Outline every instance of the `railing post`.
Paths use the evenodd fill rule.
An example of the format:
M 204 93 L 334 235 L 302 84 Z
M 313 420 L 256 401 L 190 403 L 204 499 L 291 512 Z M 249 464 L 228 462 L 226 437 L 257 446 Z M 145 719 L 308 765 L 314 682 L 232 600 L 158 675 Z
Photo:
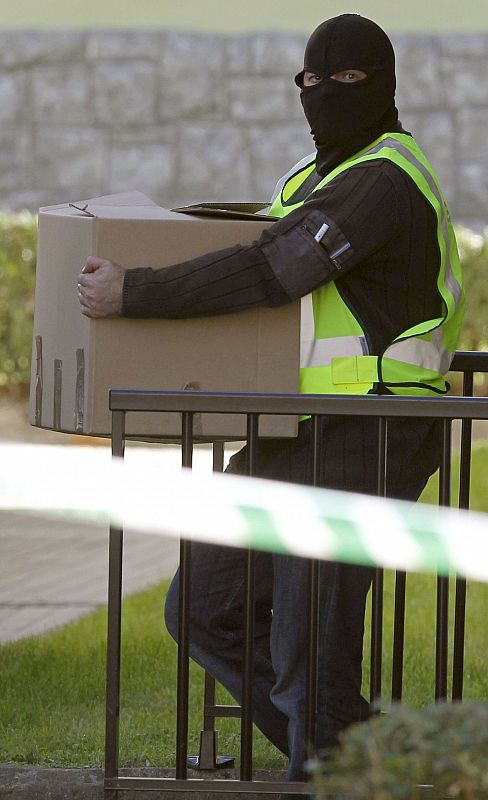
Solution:
M 191 542 L 182 538 L 180 545 L 180 571 L 179 594 L 178 635 L 178 667 L 177 690 L 177 721 L 176 744 L 176 779 L 183 779 L 187 777 L 188 708 L 189 684 L 189 643 L 191 568 Z M 184 412 L 182 416 L 182 466 L 188 468 L 192 467 L 193 439 L 193 412 Z
M 245 626 L 243 656 L 241 732 L 241 753 L 240 778 L 243 782 L 252 780 L 253 710 L 254 640 L 255 604 L 255 551 L 248 550 L 247 555 L 244 594 L 245 599 L 244 622 Z M 249 413 L 247 423 L 247 472 L 250 477 L 254 474 L 256 463 L 259 415 Z
M 392 700 L 398 702 L 402 699 L 405 628 L 406 581 L 406 573 L 403 571 L 397 571 L 395 577 L 394 621 L 392 666 Z
M 204 770 L 212 770 L 220 768 L 233 766 L 235 758 L 231 756 L 218 756 L 218 733 L 215 729 L 215 719 L 223 710 L 216 707 L 216 681 L 208 672 L 204 670 L 204 701 L 203 728 L 200 732 L 199 754 L 195 757 L 191 756 L 187 758 L 188 767 Z M 213 472 L 222 473 L 224 466 L 224 441 L 213 442 L 212 455 L 213 462 L 212 466 Z M 235 706 L 236 715 L 240 715 L 240 706 Z
M 208 709 L 215 706 L 215 697 L 216 683 L 214 678 L 210 674 L 205 671 L 204 678 L 204 706 L 203 729 L 200 734 L 200 743 L 198 761 L 198 765 L 199 769 L 215 769 L 217 765 L 217 746 L 214 715 L 208 713 Z M 224 449 L 223 442 L 213 444 L 212 452 L 213 460 L 213 472 L 223 472 L 223 467 Z
M 452 701 L 461 701 L 463 694 L 464 653 L 465 639 L 465 623 L 467 584 L 464 578 L 456 577 L 455 590 L 453 658 L 452 677 Z M 460 477 L 459 494 L 459 508 L 469 509 L 470 501 L 471 458 L 472 442 L 472 420 L 463 418 L 461 426 Z M 472 371 L 465 371 L 463 382 L 463 396 L 472 397 L 474 390 L 474 375 Z
M 384 581 L 382 568 L 376 568 L 374 576 L 372 590 L 372 615 L 371 638 L 371 664 L 370 687 L 370 698 L 373 703 L 381 697 L 382 689 L 382 643 L 383 621 L 383 587 Z M 386 496 L 386 474 L 387 464 L 386 459 L 387 437 L 387 420 L 383 417 L 378 417 L 377 494 L 380 498 Z
M 406 573 L 401 570 L 397 570 L 395 574 L 394 611 L 393 643 L 392 660 L 392 677 L 391 696 L 393 701 L 398 702 L 402 700 L 405 632 L 406 583 Z
M 311 558 L 309 562 L 308 597 L 309 606 L 308 615 L 308 642 L 306 688 L 306 707 L 305 734 L 306 754 L 308 759 L 312 759 L 316 753 L 316 728 L 318 679 L 319 635 L 320 617 L 319 613 L 320 593 L 320 562 Z M 314 415 L 312 419 L 312 435 L 313 463 L 312 486 L 319 486 L 319 449 L 320 445 L 319 432 L 320 417 Z
M 123 528 L 110 525 L 109 542 L 107 646 L 106 673 L 106 718 L 105 741 L 105 782 L 118 778 L 119 762 L 119 730 L 120 694 L 121 625 L 122 581 Z M 112 457 L 123 458 L 125 439 L 125 412 L 115 410 L 112 414 Z M 108 792 L 109 800 L 117 800 L 118 791 L 111 788 Z
M 437 576 L 437 614 L 436 619 L 435 700 L 438 701 L 447 699 L 447 674 L 448 652 L 449 592 L 449 578 L 444 576 Z M 442 453 L 439 482 L 439 504 L 443 506 L 450 506 L 451 454 L 451 419 L 442 419 Z

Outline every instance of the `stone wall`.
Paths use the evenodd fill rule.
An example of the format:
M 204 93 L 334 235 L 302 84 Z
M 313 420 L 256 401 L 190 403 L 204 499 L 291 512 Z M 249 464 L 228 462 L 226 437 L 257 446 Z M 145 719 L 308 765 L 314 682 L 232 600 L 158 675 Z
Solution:
M 267 200 L 278 177 L 313 146 L 292 78 L 301 65 L 305 36 L 279 33 L 262 33 L 225 37 L 164 31 L 129 31 L 41 32 L 0 31 L 0 208 L 29 208 L 136 188 L 168 207 L 200 200 Z M 488 34 L 445 34 L 426 36 L 402 34 L 394 37 L 398 66 L 398 102 L 404 126 L 415 132 L 440 175 L 454 220 L 481 229 L 488 223 Z

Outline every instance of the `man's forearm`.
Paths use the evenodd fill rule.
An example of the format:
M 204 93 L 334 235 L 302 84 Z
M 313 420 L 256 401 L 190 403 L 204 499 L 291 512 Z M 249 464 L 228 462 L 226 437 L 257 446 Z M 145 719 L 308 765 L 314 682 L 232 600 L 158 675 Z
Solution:
M 320 247 L 314 235 L 322 229 L 327 230 L 329 238 L 336 230 L 344 238 L 331 219 L 320 210 L 312 206 L 291 214 L 264 231 L 258 241 L 248 246 L 236 246 L 204 255 L 193 260 L 169 267 L 158 269 L 143 268 L 128 270 L 125 277 L 123 293 L 123 315 L 130 317 L 162 317 L 170 318 L 202 316 L 233 312 L 256 306 L 275 306 L 284 304 L 304 295 L 347 269 L 346 265 L 333 260 L 325 247 Z M 346 242 L 346 258 L 354 251 Z
M 318 197 L 315 202 L 311 202 L 276 222 L 261 234 L 259 240 L 248 246 L 236 246 L 206 254 L 192 260 L 159 269 L 142 267 L 126 270 L 123 285 L 120 289 L 120 312 L 123 316 L 141 318 L 178 318 L 199 317 L 234 312 L 257 306 L 278 306 L 302 297 L 327 282 L 339 278 L 352 268 L 357 261 L 357 253 L 338 225 L 321 208 L 323 198 Z M 112 316 L 114 312 L 111 304 L 108 315 L 105 311 L 104 284 L 109 283 L 111 274 L 117 282 L 123 267 L 104 260 L 103 267 L 79 277 L 79 291 L 83 314 L 94 317 Z
M 124 281 L 122 314 L 127 317 L 148 318 L 178 318 L 203 316 L 234 312 L 255 306 L 277 306 L 289 302 L 292 298 L 286 293 L 257 245 L 237 246 L 205 255 L 183 263 L 159 269 L 139 268 L 127 270 Z

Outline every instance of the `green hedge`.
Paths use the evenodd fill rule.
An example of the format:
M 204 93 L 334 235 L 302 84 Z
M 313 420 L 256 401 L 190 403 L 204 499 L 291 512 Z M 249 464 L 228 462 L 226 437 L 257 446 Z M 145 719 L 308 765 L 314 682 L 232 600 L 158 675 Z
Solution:
M 0 390 L 26 392 L 29 386 L 35 278 L 36 250 L 36 217 L 28 212 L 0 214 Z M 457 233 L 461 256 L 463 262 L 468 303 L 460 349 L 475 350 L 488 350 L 488 318 L 485 311 L 488 306 L 488 233 L 484 237 L 467 229 L 458 228 Z
M 0 388 L 5 390 L 26 389 L 29 385 L 34 304 L 36 253 L 36 218 L 27 211 L 18 214 L 0 213 Z
M 459 349 L 484 351 L 488 350 L 488 317 L 487 313 L 488 305 L 488 229 L 485 229 L 485 236 L 478 234 L 465 228 L 458 228 L 456 232 L 459 250 L 462 263 L 467 298 L 466 311 L 461 341 Z
M 391 713 L 377 717 L 367 723 L 352 726 L 343 734 L 341 747 L 333 753 L 330 759 L 317 766 L 315 785 L 317 800 L 328 800 L 333 797 L 342 800 L 421 800 L 425 797 L 452 798 L 459 800 L 480 800 L 488 797 L 488 703 L 443 703 L 421 709 L 393 708 Z

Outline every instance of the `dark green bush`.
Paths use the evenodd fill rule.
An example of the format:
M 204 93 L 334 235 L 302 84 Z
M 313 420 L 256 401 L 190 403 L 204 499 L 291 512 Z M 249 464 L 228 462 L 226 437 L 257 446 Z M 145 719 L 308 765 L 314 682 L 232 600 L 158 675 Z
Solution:
M 36 257 L 36 217 L 28 212 L 0 214 L 0 390 L 26 391 L 29 386 Z M 458 229 L 457 233 L 464 269 L 466 288 L 468 299 L 465 323 L 459 349 L 488 350 L 488 318 L 485 310 L 488 306 L 488 235 L 484 237 L 466 229 Z
M 0 213 L 0 389 L 26 389 L 30 379 L 30 370 L 35 280 L 36 250 L 36 218 L 28 212 L 18 214 Z
M 425 796 L 478 800 L 488 797 L 488 704 L 476 703 L 436 704 L 417 711 L 403 707 L 394 708 L 391 713 L 376 717 L 369 722 L 352 726 L 343 734 L 341 746 L 329 760 L 317 766 L 315 784 L 318 800 L 334 797 L 338 800 L 419 800 Z
M 488 350 L 488 316 L 487 312 L 488 304 L 488 230 L 483 236 L 464 228 L 458 228 L 456 232 L 460 255 L 463 267 L 463 274 L 467 298 L 465 319 L 459 349 L 484 351 Z
M 466 295 L 466 309 L 463 327 L 458 349 L 463 350 L 488 351 L 488 317 L 486 312 L 488 301 L 488 286 L 486 278 L 488 271 L 488 229 L 484 236 L 468 229 L 459 227 L 456 231 L 457 240 L 463 269 L 463 276 Z M 475 394 L 484 396 L 488 394 L 488 375 L 478 373 L 475 377 Z M 451 394 L 462 394 L 462 376 L 458 373 L 449 375 L 449 381 L 451 385 Z

